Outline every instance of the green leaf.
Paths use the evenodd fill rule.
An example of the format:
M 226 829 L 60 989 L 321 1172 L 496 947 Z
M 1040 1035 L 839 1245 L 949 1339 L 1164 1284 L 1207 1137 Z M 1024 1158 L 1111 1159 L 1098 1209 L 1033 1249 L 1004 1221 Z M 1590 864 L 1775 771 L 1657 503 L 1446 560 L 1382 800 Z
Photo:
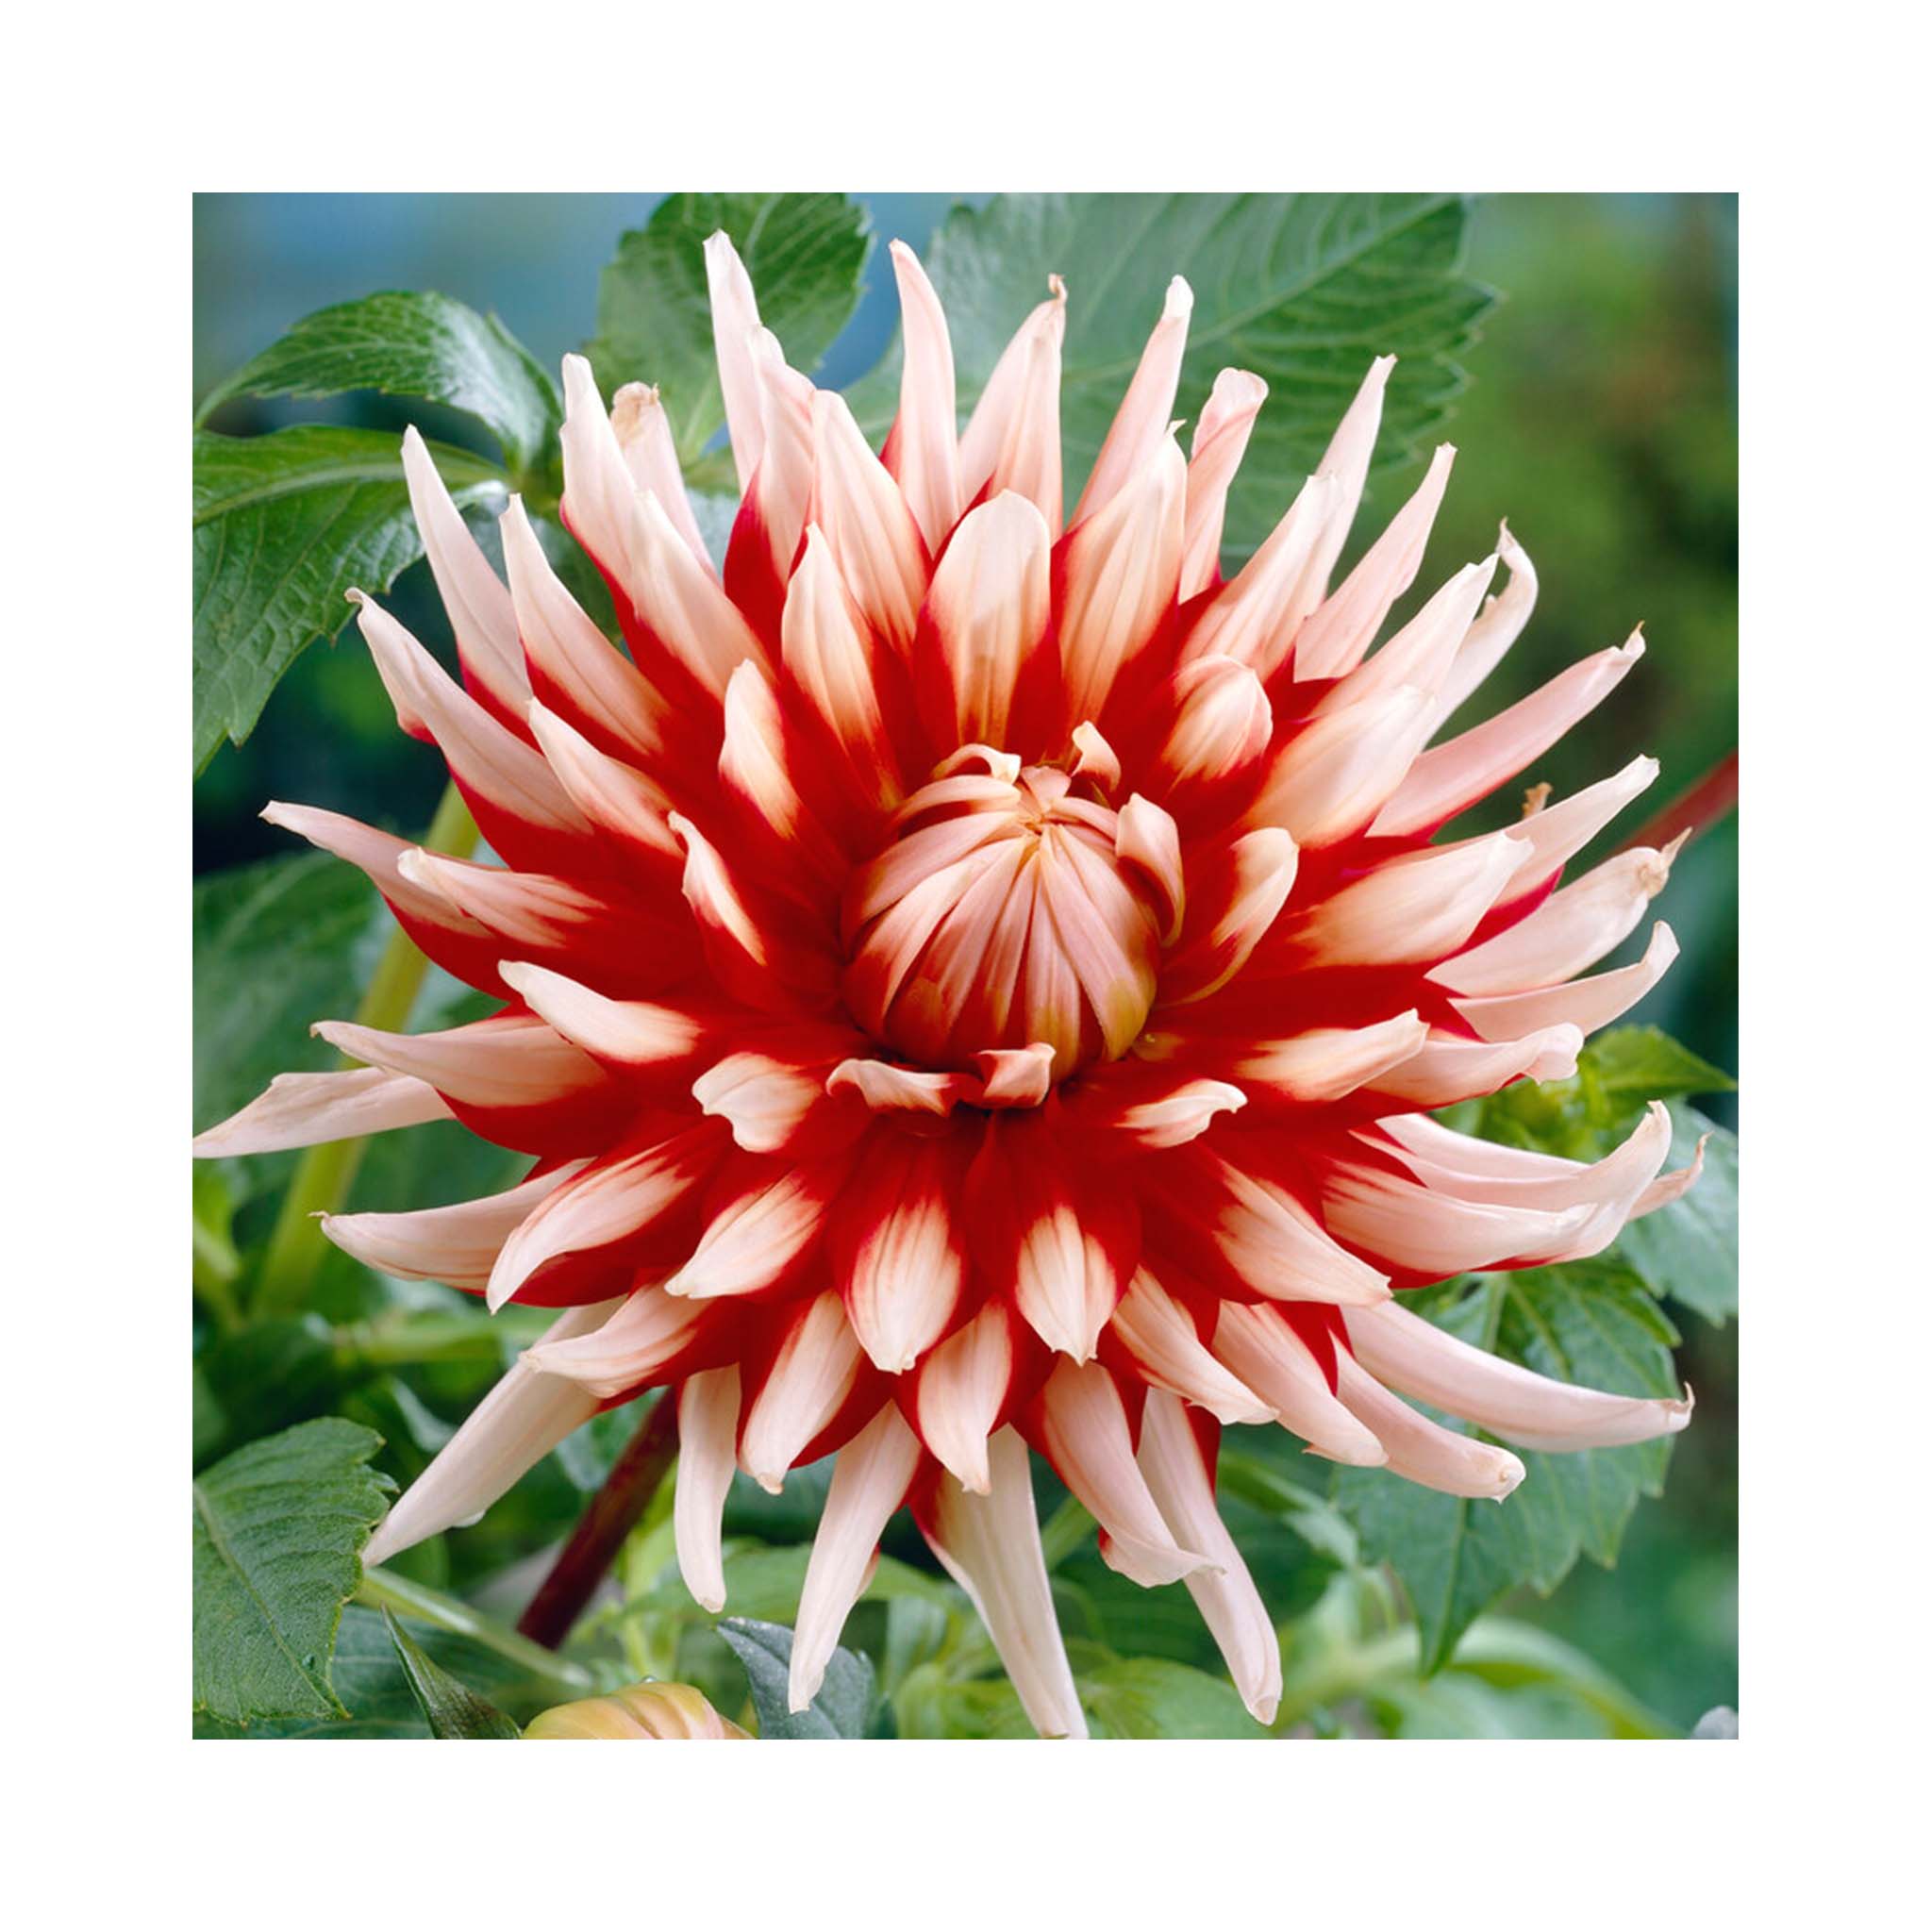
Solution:
M 1456 359 L 1471 346 L 1494 292 L 1461 275 L 1466 206 L 1457 195 L 1183 194 L 1000 195 L 981 210 L 956 207 L 931 242 L 924 264 L 948 311 L 962 411 L 977 397 L 999 354 L 1025 314 L 1046 296 L 1049 273 L 1065 276 L 1069 297 L 1060 406 L 1068 506 L 1075 502 L 1175 274 L 1188 277 L 1196 297 L 1175 415 L 1196 421 L 1218 371 L 1233 365 L 1259 375 L 1271 387 L 1230 498 L 1224 546 L 1235 558 L 1252 552 L 1286 509 L 1377 354 L 1401 356 L 1388 390 L 1378 458 L 1386 468 L 1422 450 L 1467 381 Z M 896 408 L 897 351 L 852 391 L 853 409 L 876 441 Z
M 791 365 L 809 374 L 856 308 L 872 241 L 863 208 L 842 194 L 672 194 L 655 209 L 644 228 L 625 234 L 600 282 L 596 336 L 585 348 L 606 392 L 636 379 L 658 385 L 680 460 L 691 464 L 724 422 L 702 245 L 710 234 L 723 229 L 738 247 L 756 288 L 762 321 L 776 334 Z
M 806 1711 L 794 1714 L 789 1710 L 787 1687 L 793 1632 L 780 1625 L 743 1618 L 721 1620 L 716 1630 L 744 1665 L 762 1739 L 858 1739 L 867 1736 L 875 1700 L 874 1675 L 870 1660 L 841 1648 L 834 1651 L 819 1693 Z
M 1674 1135 L 1669 1165 L 1674 1170 L 1690 1164 L 1700 1138 L 1708 1135 L 1702 1174 L 1684 1197 L 1628 1225 L 1619 1235 L 1616 1250 L 1658 1294 L 1671 1297 L 1715 1324 L 1737 1313 L 1739 1304 L 1738 1141 L 1735 1135 L 1686 1105 L 1671 1105 Z
M 1690 1094 L 1736 1091 L 1736 1082 L 1728 1074 L 1707 1063 L 1655 1026 L 1627 1026 L 1599 1034 L 1582 1055 L 1604 1093 L 1613 1101 L 1641 1102 Z
M 428 399 L 470 414 L 484 424 L 497 439 L 513 472 L 527 473 L 545 462 L 561 417 L 560 404 L 548 375 L 494 315 L 484 316 L 444 294 L 425 291 L 388 291 L 324 308 L 296 323 L 282 338 L 220 385 L 201 406 L 197 425 L 221 403 L 238 395 L 318 397 L 362 390 Z
M 330 1680 L 329 1666 L 342 1607 L 361 1578 L 360 1553 L 393 1485 L 366 1465 L 382 1443 L 374 1433 L 334 1417 L 308 1422 L 240 1450 L 204 1474 L 193 1484 L 194 1707 L 226 1722 L 346 1715 Z
M 1078 1680 L 1082 1702 L 1098 1736 L 1112 1738 L 1257 1738 L 1266 1736 L 1229 1684 L 1181 1663 L 1148 1657 L 1131 1657 L 1108 1663 L 1082 1674 Z
M 413 1694 L 434 1739 L 519 1739 L 519 1727 L 500 1711 L 436 1662 L 385 1607 L 382 1615 Z
M 1343 1469 L 1336 1472 L 1336 1498 L 1356 1524 L 1366 1558 L 1389 1561 L 1406 1589 L 1418 1624 L 1424 1674 L 1441 1669 L 1474 1619 L 1507 1591 L 1526 1582 L 1547 1596 L 1583 1554 L 1607 1566 L 1614 1562 L 1625 1526 L 1641 1495 L 1660 1494 L 1671 1448 L 1668 1440 L 1560 1455 L 1524 1453 L 1525 1481 L 1503 1503 L 1444 1496 L 1380 1471 Z M 1669 1352 L 1677 1338 L 1638 1275 L 1611 1257 L 1466 1278 L 1407 1302 L 1455 1335 L 1557 1379 L 1643 1396 L 1677 1393 Z
M 281 675 L 313 637 L 336 635 L 352 614 L 344 594 L 352 588 L 384 591 L 423 549 L 408 503 L 397 438 L 370 430 L 307 425 L 247 440 L 197 432 L 193 440 L 194 764 L 199 772 L 225 736 L 239 743 L 248 736 Z M 463 451 L 431 445 L 438 467 L 459 507 L 504 492 L 507 480 L 496 468 Z

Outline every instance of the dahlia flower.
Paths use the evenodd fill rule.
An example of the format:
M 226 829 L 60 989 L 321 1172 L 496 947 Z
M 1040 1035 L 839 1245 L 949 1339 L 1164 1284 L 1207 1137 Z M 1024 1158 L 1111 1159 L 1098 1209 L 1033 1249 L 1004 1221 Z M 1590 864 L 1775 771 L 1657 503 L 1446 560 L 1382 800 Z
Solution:
M 1628 1443 L 1681 1428 L 1690 1406 L 1564 1386 L 1463 1343 L 1403 1308 L 1401 1291 L 1457 1274 L 1589 1257 L 1695 1178 L 1663 1172 L 1671 1128 L 1661 1107 L 1594 1165 L 1507 1149 L 1448 1130 L 1432 1109 L 1573 1069 L 1582 1041 L 1654 986 L 1676 950 L 1659 923 L 1640 963 L 1576 978 L 1632 932 L 1668 875 L 1671 851 L 1628 849 L 1561 887 L 1562 869 L 1657 774 L 1649 758 L 1491 833 L 1439 839 L 1442 828 L 1533 762 L 1631 670 L 1641 639 L 1585 658 L 1500 714 L 1432 743 L 1525 625 L 1537 578 L 1508 529 L 1372 649 L 1420 565 L 1455 452 L 1448 445 L 1356 566 L 1331 586 L 1369 468 L 1392 358 L 1374 361 L 1319 464 L 1262 547 L 1227 581 L 1218 561 L 1225 499 L 1267 391 L 1253 374 L 1221 372 L 1184 451 L 1173 416 L 1192 297 L 1176 278 L 1077 503 L 1064 513 L 1057 391 L 1068 292 L 1057 277 L 1000 358 L 962 431 L 945 316 L 912 252 L 891 249 L 905 321 L 899 413 L 876 454 L 841 399 L 788 367 L 728 240 L 707 244 L 718 365 L 742 499 L 721 573 L 700 539 L 657 391 L 626 386 L 608 411 L 585 360 L 566 358 L 562 518 L 608 581 L 628 653 L 615 647 L 559 582 L 516 499 L 500 520 L 507 585 L 483 557 L 413 431 L 403 446 L 414 510 L 460 653 L 460 683 L 377 604 L 358 596 L 360 626 L 404 730 L 437 746 L 501 865 L 441 857 L 334 812 L 275 803 L 266 817 L 362 869 L 429 958 L 503 1003 L 481 1022 L 415 1037 L 321 1024 L 358 1069 L 287 1076 L 198 1144 L 208 1154 L 282 1148 L 451 1116 L 535 1163 L 508 1191 L 448 1208 L 327 1216 L 328 1238 L 378 1271 L 560 1311 L 375 1532 L 371 1562 L 475 1516 L 593 1412 L 657 1388 L 678 1406 L 675 1550 L 693 1598 L 724 1607 L 721 1517 L 734 1470 L 775 1492 L 794 1467 L 837 1455 L 797 1617 L 790 1695 L 807 1705 L 901 1504 L 977 1608 L 1039 1732 L 1084 1732 L 1041 1556 L 1028 1452 L 1041 1453 L 1097 1522 L 1105 1561 L 1142 1586 L 1185 1581 L 1257 1720 L 1274 1714 L 1281 1671 L 1273 1624 L 1214 1502 L 1223 1425 L 1286 1427 L 1314 1454 L 1467 1497 L 1504 1497 L 1525 1474 L 1509 1449 L 1431 1421 L 1407 1397 L 1540 1451 Z

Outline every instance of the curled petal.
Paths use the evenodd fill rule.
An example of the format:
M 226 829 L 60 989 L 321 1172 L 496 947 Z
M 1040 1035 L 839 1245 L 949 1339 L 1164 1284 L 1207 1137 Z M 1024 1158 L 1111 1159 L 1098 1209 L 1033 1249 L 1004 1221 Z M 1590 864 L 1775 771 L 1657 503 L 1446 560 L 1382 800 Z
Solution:
M 504 1242 L 547 1195 L 587 1164 L 577 1160 L 533 1176 L 505 1192 L 439 1208 L 391 1213 L 324 1214 L 321 1230 L 333 1244 L 377 1272 L 403 1278 L 434 1280 L 469 1292 L 482 1293 Z
M 1553 1379 L 1479 1350 L 1392 1302 L 1384 1307 L 1359 1307 L 1349 1315 L 1349 1339 L 1361 1366 L 1386 1386 L 1476 1424 L 1525 1449 L 1614 1449 L 1623 1443 L 1645 1443 L 1657 1436 L 1674 1436 L 1690 1419 L 1690 1402 L 1637 1395 L 1608 1395 Z
M 863 1357 L 859 1343 L 846 1319 L 840 1295 L 828 1291 L 797 1307 L 781 1338 L 770 1366 L 753 1394 L 741 1430 L 739 1464 L 765 1491 L 776 1495 L 798 1455 L 831 1423 L 853 1391 Z
M 1223 1423 L 1254 1424 L 1274 1421 L 1274 1409 L 1203 1344 L 1193 1316 L 1144 1268 L 1136 1273 L 1113 1317 L 1108 1336 L 1119 1342 L 1142 1375 L 1151 1383 L 1205 1410 Z
M 1344 1350 L 1338 1360 L 1340 1397 L 1388 1450 L 1388 1467 L 1395 1474 L 1438 1491 L 1470 1498 L 1502 1500 L 1521 1483 L 1525 1472 L 1521 1460 L 1507 1451 L 1438 1425 L 1392 1395 Z
M 1309 1107 L 1341 1099 L 1412 1057 L 1424 1044 L 1430 1032 L 1414 1008 L 1385 1021 L 1358 1028 L 1319 1028 L 1287 1038 L 1258 1043 L 1236 1063 L 1237 1076 L 1258 1087 L 1263 1096 Z
M 540 1373 L 526 1353 L 504 1375 L 376 1527 L 362 1554 L 364 1567 L 375 1567 L 426 1538 L 475 1519 L 596 1410 L 597 1399 L 575 1383 Z M 620 1306 L 615 1300 L 567 1310 L 550 1328 L 545 1341 L 558 1341 L 594 1330 Z
M 1506 1041 L 1557 1026 L 1574 1025 L 1585 1036 L 1614 1021 L 1650 991 L 1679 955 L 1678 943 L 1668 924 L 1657 921 L 1642 958 L 1635 964 L 1594 976 L 1527 992 L 1455 999 L 1452 1004 L 1483 1041 Z
M 612 429 L 637 491 L 654 494 L 698 562 L 708 570 L 713 566 L 691 507 L 675 450 L 674 435 L 657 388 L 635 382 L 622 386 L 613 396 L 610 416 Z
M 1367 1306 L 1389 1297 L 1388 1277 L 1341 1246 L 1304 1203 L 1278 1183 L 1210 1156 L 1203 1177 L 1215 1185 L 1216 1193 L 1205 1201 L 1196 1196 L 1190 1204 L 1195 1213 L 1210 1213 L 1210 1238 L 1235 1274 L 1257 1292 L 1275 1299 Z
M 689 1058 L 697 1052 L 706 1036 L 705 1024 L 691 1011 L 679 1006 L 613 1000 L 556 972 L 525 962 L 505 961 L 500 969 L 504 982 L 558 1033 L 600 1062 L 620 1069 L 646 1072 Z
M 523 1359 L 550 1376 L 561 1378 L 599 1403 L 634 1390 L 682 1356 L 694 1339 L 703 1310 L 648 1285 L 631 1293 L 605 1324 L 589 1333 L 563 1335 L 556 1327 Z
M 737 1146 L 753 1153 L 777 1153 L 787 1149 L 823 1098 L 826 1079 L 820 1064 L 748 1049 L 721 1058 L 694 1082 L 691 1091 L 705 1113 L 726 1120 Z
M 1553 806 L 1545 805 L 1524 817 L 1514 828 L 1530 849 L 1511 885 L 1512 895 L 1527 891 L 1554 877 L 1561 866 L 1580 851 L 1629 803 L 1650 787 L 1660 770 L 1657 759 L 1641 756 L 1613 776 L 1590 787 Z
M 1294 880 L 1299 855 L 1291 836 L 1277 827 L 1263 827 L 1243 835 L 1228 848 L 1217 871 L 1201 884 L 1193 895 L 1180 945 L 1163 972 L 1159 993 L 1164 1005 L 1177 1005 L 1202 1000 L 1229 982 L 1241 970 L 1282 910 Z
M 1171 814 L 1137 792 L 1123 805 L 1116 821 L 1115 854 L 1122 866 L 1145 880 L 1156 891 L 1164 912 L 1161 938 L 1162 945 L 1172 944 L 1180 935 L 1188 905 L 1178 830 Z
M 1277 1307 L 1223 1303 L 1213 1340 L 1213 1353 L 1267 1402 L 1281 1423 L 1302 1438 L 1315 1453 L 1343 1463 L 1373 1468 L 1389 1459 L 1380 1442 L 1332 1392 L 1321 1363 Z
M 1574 1025 L 1558 1024 L 1514 1040 L 1493 1042 L 1465 1040 L 1430 1030 L 1415 1051 L 1368 1083 L 1377 1091 L 1418 1108 L 1438 1108 L 1490 1094 L 1516 1079 L 1562 1080 L 1574 1076 L 1583 1037 Z
M 312 1030 L 350 1058 L 429 1083 L 448 1099 L 481 1109 L 528 1108 L 601 1089 L 606 1077 L 594 1061 L 535 1015 L 504 1014 L 441 1032 L 418 1035 L 391 1033 L 347 1023 L 319 1022 Z
M 1328 1226 L 1343 1241 L 1420 1279 L 1439 1280 L 1455 1274 L 1505 1265 L 1527 1265 L 1566 1254 L 1595 1217 L 1591 1205 L 1558 1209 L 1503 1206 L 1437 1191 L 1373 1170 L 1349 1166 L 1331 1173 L 1323 1189 L 1322 1208 Z
M 724 1608 L 726 1597 L 722 1557 L 722 1518 L 735 1466 L 735 1445 L 741 1397 L 740 1374 L 736 1364 L 690 1375 L 678 1391 L 678 1443 L 674 1514 L 675 1546 L 681 1574 L 694 1600 L 714 1616 Z
M 1356 705 L 1402 686 L 1413 686 L 1428 693 L 1431 704 L 1493 577 L 1498 560 L 1493 555 L 1480 563 L 1464 566 L 1439 590 L 1419 612 L 1365 662 L 1340 679 L 1316 707 L 1319 713 Z
M 1274 727 L 1273 709 L 1259 678 L 1250 667 L 1230 657 L 1209 655 L 1193 657 L 1180 667 L 1170 683 L 1173 723 L 1154 762 L 1172 787 L 1191 791 L 1223 785 L 1255 764 L 1268 749 Z
M 1529 557 L 1510 533 L 1506 522 L 1500 528 L 1495 553 L 1509 574 L 1504 591 L 1486 600 L 1482 612 L 1471 626 L 1439 691 L 1439 716 L 1447 718 L 1473 693 L 1500 661 L 1525 626 L 1536 601 L 1539 581 Z

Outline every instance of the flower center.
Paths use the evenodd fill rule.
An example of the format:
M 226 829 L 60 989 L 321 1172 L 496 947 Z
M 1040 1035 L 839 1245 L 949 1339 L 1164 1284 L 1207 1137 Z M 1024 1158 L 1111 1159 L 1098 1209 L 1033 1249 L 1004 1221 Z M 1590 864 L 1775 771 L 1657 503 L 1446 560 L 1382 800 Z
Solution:
M 972 1070 L 980 1052 L 1045 1043 L 1055 1050 L 1051 1075 L 1058 1081 L 1092 1059 L 1119 1058 L 1138 1036 L 1155 998 L 1159 953 L 1157 913 L 1143 887 L 1124 871 L 1116 857 L 1117 814 L 1105 805 L 1074 794 L 1067 773 L 976 746 L 955 754 L 898 810 L 891 841 L 853 877 L 843 901 L 844 999 L 858 1024 L 904 1058 L 935 1068 Z

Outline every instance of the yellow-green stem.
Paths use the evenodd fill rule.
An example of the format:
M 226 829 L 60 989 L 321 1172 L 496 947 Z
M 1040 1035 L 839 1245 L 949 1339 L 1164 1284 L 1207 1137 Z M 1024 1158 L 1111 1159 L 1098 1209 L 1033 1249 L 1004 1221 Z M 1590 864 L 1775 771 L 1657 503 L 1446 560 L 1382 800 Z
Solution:
M 459 1600 L 384 1569 L 367 1570 L 355 1595 L 358 1604 L 414 1618 L 485 1646 L 566 1693 L 580 1693 L 595 1688 L 595 1679 L 585 1667 L 486 1617 Z
M 315 1216 L 339 1209 L 345 1200 L 366 1146 L 366 1137 L 324 1143 L 308 1149 L 294 1171 L 257 1278 L 252 1306 L 259 1313 L 290 1313 L 305 1307 L 326 1246 Z M 357 1024 L 380 1030 L 400 1030 L 406 1025 L 428 969 L 425 958 L 398 925 L 387 943 L 355 1016 Z M 422 845 L 430 850 L 462 858 L 474 849 L 478 835 L 475 824 L 454 785 L 446 789 Z

